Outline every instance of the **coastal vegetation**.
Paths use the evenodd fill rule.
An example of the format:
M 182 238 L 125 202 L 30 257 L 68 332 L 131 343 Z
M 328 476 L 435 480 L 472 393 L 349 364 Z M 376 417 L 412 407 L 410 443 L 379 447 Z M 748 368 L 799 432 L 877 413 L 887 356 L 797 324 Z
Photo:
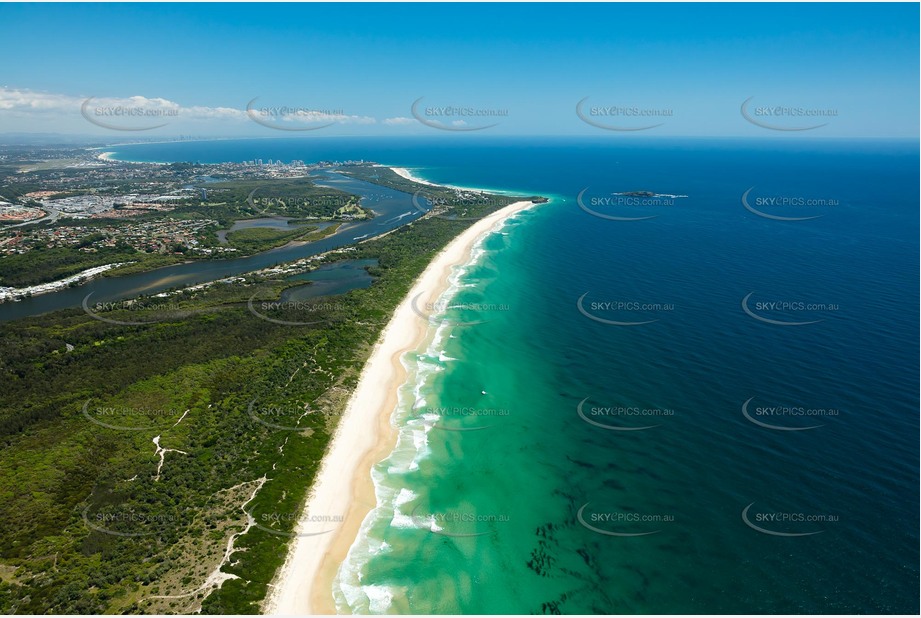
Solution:
M 93 310 L 71 309 L 0 325 L 0 372 L 5 388 L 0 391 L 0 514 L 6 531 L 0 538 L 0 611 L 12 613 L 256 613 L 281 562 L 314 475 L 367 356 L 394 309 L 434 255 L 470 222 L 428 216 L 379 238 L 320 257 L 315 265 L 347 259 L 377 259 L 372 286 L 294 306 L 277 303 L 281 291 L 293 283 L 270 273 Z M 244 241 L 269 242 L 270 238 L 247 231 Z M 485 208 L 492 211 L 513 198 L 500 198 Z M 235 201 L 249 188 L 236 186 Z

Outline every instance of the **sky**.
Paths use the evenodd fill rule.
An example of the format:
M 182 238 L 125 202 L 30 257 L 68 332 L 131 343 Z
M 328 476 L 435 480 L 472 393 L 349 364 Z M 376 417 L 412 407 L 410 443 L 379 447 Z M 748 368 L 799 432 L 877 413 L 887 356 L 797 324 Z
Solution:
M 296 4 L 5 4 L 0 4 L 6 61 L 0 70 L 0 133 L 52 132 L 143 139 L 178 136 L 422 135 L 454 133 L 504 135 L 721 136 L 914 137 L 919 136 L 919 6 L 915 4 Z

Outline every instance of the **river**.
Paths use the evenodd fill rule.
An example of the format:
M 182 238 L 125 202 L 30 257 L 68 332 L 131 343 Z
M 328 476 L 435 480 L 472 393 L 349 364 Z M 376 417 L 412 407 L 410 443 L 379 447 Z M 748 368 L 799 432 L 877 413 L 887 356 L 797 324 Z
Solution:
M 361 196 L 361 206 L 374 210 L 376 216 L 371 220 L 346 222 L 334 234 L 316 241 L 304 243 L 293 243 L 247 257 L 213 260 L 197 260 L 136 274 L 95 279 L 75 288 L 68 288 L 19 301 L 0 304 L 0 323 L 81 305 L 84 299 L 92 293 L 92 303 L 108 302 L 161 292 L 165 290 L 204 283 L 261 269 L 315 255 L 385 233 L 419 218 L 423 213 L 414 206 L 411 195 L 368 182 L 354 179 L 332 171 L 320 171 L 313 176 L 318 185 L 337 189 Z

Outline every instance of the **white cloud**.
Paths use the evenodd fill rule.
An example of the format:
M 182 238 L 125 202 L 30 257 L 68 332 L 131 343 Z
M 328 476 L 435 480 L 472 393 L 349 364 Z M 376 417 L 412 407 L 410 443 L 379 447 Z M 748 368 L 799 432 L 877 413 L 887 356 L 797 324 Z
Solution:
M 267 102 L 263 105 L 254 99 L 247 104 L 241 100 L 239 106 L 189 105 L 161 97 L 137 95 L 119 97 L 74 95 L 0 86 L 0 131 L 17 130 L 89 130 L 88 122 L 106 129 L 142 131 L 167 126 L 185 131 L 247 130 L 250 126 L 257 132 L 256 124 L 287 130 L 298 130 L 325 125 L 408 125 L 418 122 L 412 118 L 388 118 L 382 121 L 374 117 L 348 113 L 340 108 L 270 106 Z
M 102 117 L 111 117 L 110 109 L 130 110 L 136 115 L 161 116 L 174 119 L 207 121 L 250 120 L 246 108 L 198 106 L 184 106 L 177 102 L 157 97 L 152 98 L 138 95 L 126 97 L 105 97 L 101 96 L 85 97 L 6 87 L 0 87 L 0 110 L 13 113 L 21 117 L 43 112 L 56 112 L 60 115 L 86 113 Z M 273 122 L 358 124 L 363 125 L 374 124 L 378 121 L 371 116 L 350 115 L 340 112 L 308 111 L 293 113 L 276 113 L 263 119 Z
M 415 118 L 399 117 L 394 117 L 392 118 L 388 118 L 383 121 L 383 124 L 387 125 L 396 126 L 406 125 L 413 124 L 418 122 Z
M 329 116 L 333 121 L 345 124 L 374 124 L 378 121 L 375 118 L 366 116 L 356 116 L 352 115 L 348 116 L 342 115 Z
M 5 87 L 0 87 L 0 109 L 7 111 L 40 111 L 61 110 L 80 105 L 81 99 L 65 95 L 39 92 L 23 89 L 16 89 Z

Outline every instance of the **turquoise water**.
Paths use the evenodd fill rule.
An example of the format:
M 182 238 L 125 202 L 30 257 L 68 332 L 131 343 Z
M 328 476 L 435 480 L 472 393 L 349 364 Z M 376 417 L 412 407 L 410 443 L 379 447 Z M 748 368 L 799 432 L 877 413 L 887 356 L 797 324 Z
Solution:
M 459 272 L 430 346 L 404 359 L 411 374 L 393 416 L 401 437 L 394 453 L 374 468 L 380 508 L 372 512 L 340 573 L 335 592 L 340 609 L 365 613 L 918 613 L 918 146 L 916 142 L 819 140 L 344 140 L 180 144 L 130 148 L 154 160 L 363 158 L 413 168 L 430 181 L 544 194 L 553 201 L 518 215 L 484 241 L 473 262 Z M 649 202 L 623 192 L 663 193 Z
M 609 192 L 641 188 L 689 196 L 661 206 L 656 220 L 621 222 L 587 216 L 566 193 L 556 194 L 552 204 L 515 218 L 503 231 L 486 239 L 481 257 L 462 275 L 453 304 L 487 305 L 486 310 L 446 311 L 455 321 L 488 321 L 456 328 L 444 324 L 431 348 L 406 360 L 415 379 L 405 386 L 395 419 L 402 432 L 396 452 L 374 469 L 380 504 L 339 575 L 339 607 L 359 612 L 508 613 L 908 612 L 917 610 L 917 316 L 915 224 L 900 234 L 897 221 L 917 217 L 907 181 L 903 200 L 890 180 L 896 169 L 880 170 L 887 183 L 865 177 L 841 186 L 848 169 L 808 183 L 797 178 L 785 193 L 838 196 L 839 205 L 804 209 L 824 220 L 780 222 L 751 215 L 741 207 L 739 194 L 723 197 L 732 184 L 697 166 L 662 174 L 637 168 L 622 181 L 592 178 Z M 761 322 L 743 313 L 739 301 L 752 290 L 764 298 L 838 306 L 804 314 L 825 321 L 793 328 Z M 576 300 L 588 291 L 590 298 L 660 305 L 660 310 L 597 314 L 613 320 L 651 323 L 625 327 L 596 322 L 577 312 Z M 747 421 L 740 406 L 754 396 L 753 406 L 804 409 L 762 421 L 803 431 L 772 430 Z M 621 414 L 584 415 L 602 425 L 645 430 L 619 431 L 593 425 L 579 417 L 577 404 L 589 397 L 583 409 L 621 408 Z M 741 512 L 752 503 L 747 519 L 764 530 L 809 536 L 786 537 L 762 533 L 745 524 Z M 825 517 L 825 521 L 769 521 L 772 514 L 790 519 Z M 768 319 L 799 320 L 766 309 Z M 857 162 L 867 176 L 878 170 Z

